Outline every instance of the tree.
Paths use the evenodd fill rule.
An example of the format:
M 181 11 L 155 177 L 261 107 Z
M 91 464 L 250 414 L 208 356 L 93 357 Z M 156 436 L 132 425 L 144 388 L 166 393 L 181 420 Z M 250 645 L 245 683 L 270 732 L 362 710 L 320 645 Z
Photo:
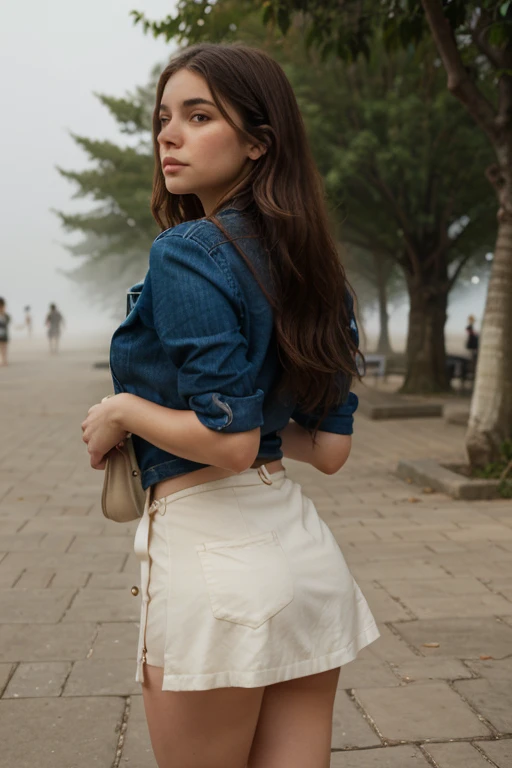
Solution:
M 73 256 L 82 259 L 82 264 L 64 274 L 93 291 L 93 300 L 109 306 L 117 316 L 121 314 L 125 306 L 124 295 L 118 291 L 121 277 L 125 287 L 143 277 L 147 268 L 147 260 L 150 246 L 158 232 L 150 211 L 150 202 L 154 164 L 151 133 L 151 120 L 155 88 L 156 70 L 147 88 L 137 88 L 134 94 L 121 99 L 98 94 L 98 99 L 109 111 L 129 143 L 122 147 L 110 141 L 95 140 L 72 134 L 74 140 L 87 154 L 94 166 L 83 171 L 71 171 L 58 168 L 60 174 L 77 185 L 76 198 L 92 198 L 98 205 L 87 213 L 72 214 L 56 211 L 66 232 L 80 232 L 83 236 L 81 242 L 66 246 Z
M 285 35 L 296 15 L 308 17 L 307 44 L 319 49 L 324 57 L 335 56 L 344 60 L 354 60 L 361 54 L 368 56 L 376 29 L 383 30 L 388 46 L 407 46 L 421 40 L 428 27 L 435 41 L 448 76 L 448 88 L 464 106 L 493 148 L 496 162 L 487 169 L 487 175 L 494 187 L 498 201 L 498 233 L 489 285 L 469 427 L 466 444 L 472 465 L 483 465 L 498 458 L 502 442 L 512 436 L 512 226 L 512 3 L 508 0 L 383 0 L 376 6 L 375 0 L 257 0 L 252 6 L 263 9 L 263 22 L 277 24 Z M 205 19 L 211 12 L 218 27 L 227 21 L 209 0 L 193 4 L 188 0 L 180 0 L 178 7 L 181 23 L 170 17 L 161 22 L 158 30 L 139 13 L 135 19 L 158 34 L 177 35 L 192 42 L 204 32 Z M 231 5 L 231 17 L 228 27 L 237 24 Z M 486 93 L 485 85 L 490 83 L 494 90 L 491 96 Z M 239 3 L 240 14 L 245 4 Z
M 369 310 L 377 310 L 379 318 L 379 335 L 375 351 L 380 355 L 393 355 L 389 331 L 389 314 L 390 306 L 402 303 L 407 292 L 402 272 L 395 262 L 384 254 L 373 253 L 354 246 L 344 246 L 344 261 L 351 284 L 355 289 L 358 299 L 359 316 Z
M 493 231 L 493 209 L 480 168 L 490 156 L 487 144 L 474 130 L 470 119 L 447 93 L 430 44 L 415 53 L 398 52 L 388 57 L 376 41 L 369 59 L 348 65 L 333 61 L 327 66 L 312 59 L 305 65 L 285 64 L 309 130 L 313 151 L 341 226 L 339 235 L 343 242 L 395 262 L 403 272 L 410 298 L 410 317 L 407 342 L 407 374 L 401 391 L 412 393 L 448 390 L 444 333 L 448 296 L 466 263 L 476 255 L 490 249 Z
M 264 37 L 259 19 L 254 25 L 254 14 L 225 0 L 212 7 L 204 25 L 190 25 L 196 39 L 202 34 L 235 34 L 233 18 L 237 18 L 236 38 L 265 47 L 282 62 L 293 86 L 310 136 L 310 143 L 330 197 L 334 218 L 343 223 L 338 238 L 377 257 L 394 261 L 404 273 L 410 299 L 410 319 L 407 344 L 407 373 L 403 387 L 404 393 L 437 392 L 448 389 L 444 332 L 448 295 L 466 262 L 479 250 L 490 248 L 491 208 L 487 203 L 486 184 L 478 168 L 491 158 L 485 141 L 473 132 L 471 121 L 447 93 L 431 45 L 424 45 L 420 52 L 397 52 L 391 57 L 386 55 L 382 43 L 376 39 L 368 61 L 360 60 L 350 65 L 335 60 L 327 65 L 313 55 L 306 59 L 300 41 L 302 29 L 295 24 L 285 43 L 277 41 L 275 35 Z M 191 3 L 182 2 L 179 9 L 183 34 L 188 21 L 196 17 L 201 4 Z M 164 34 L 162 23 L 154 33 Z M 177 29 L 170 21 L 167 32 Z M 385 311 L 380 312 L 385 324 Z

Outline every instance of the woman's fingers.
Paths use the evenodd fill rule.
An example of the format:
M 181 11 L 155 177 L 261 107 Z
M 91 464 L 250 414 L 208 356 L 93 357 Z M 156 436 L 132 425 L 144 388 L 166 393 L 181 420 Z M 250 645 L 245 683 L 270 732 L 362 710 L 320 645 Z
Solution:
M 105 469 L 106 462 L 106 458 L 102 455 L 95 452 L 91 452 L 90 455 L 90 464 L 93 469 Z

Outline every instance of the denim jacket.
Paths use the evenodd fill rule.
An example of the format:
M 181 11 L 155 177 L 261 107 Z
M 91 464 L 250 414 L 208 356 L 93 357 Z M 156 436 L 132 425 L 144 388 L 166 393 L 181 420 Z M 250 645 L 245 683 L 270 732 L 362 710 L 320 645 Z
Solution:
M 303 427 L 313 427 L 319 417 L 299 411 L 292 399 L 277 395 L 276 390 L 282 371 L 278 358 L 272 309 L 253 274 L 236 249 L 214 223 L 201 219 L 183 223 L 165 231 L 156 238 L 150 251 L 149 268 L 144 281 L 130 289 L 137 297 L 124 321 L 114 333 L 111 344 L 110 365 L 115 393 L 128 392 L 172 409 L 193 410 L 202 424 L 210 429 L 227 432 L 240 432 L 262 428 L 258 457 L 269 461 L 283 457 L 279 433 L 292 418 Z M 144 489 L 168 477 L 200 469 L 205 465 L 166 452 L 134 435 L 134 444 Z M 217 216 L 231 238 L 245 238 L 237 241 L 255 269 L 261 283 L 270 290 L 270 282 L 261 241 L 254 237 L 247 214 L 235 208 L 226 208 Z M 345 403 L 331 410 L 321 425 L 321 431 L 351 435 L 357 396 L 351 392 Z M 357 327 L 351 310 L 351 329 L 357 340 Z

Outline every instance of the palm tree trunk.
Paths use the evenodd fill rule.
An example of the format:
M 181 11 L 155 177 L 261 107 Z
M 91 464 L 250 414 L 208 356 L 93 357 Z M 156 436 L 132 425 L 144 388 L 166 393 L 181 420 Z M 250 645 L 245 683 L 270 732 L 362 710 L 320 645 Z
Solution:
M 475 384 L 466 443 L 469 459 L 472 466 L 482 466 L 498 458 L 503 441 L 512 437 L 512 214 L 503 213 L 499 224 L 497 240 L 489 284 L 484 317 L 480 340 Z M 512 210 L 512 200 L 508 210 Z

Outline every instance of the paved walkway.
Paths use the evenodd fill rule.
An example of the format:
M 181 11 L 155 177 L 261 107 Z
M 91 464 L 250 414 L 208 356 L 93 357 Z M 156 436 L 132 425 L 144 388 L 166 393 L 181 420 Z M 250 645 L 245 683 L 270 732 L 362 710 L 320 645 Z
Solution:
M 350 464 L 337 476 L 327 477 L 308 467 L 288 462 L 290 474 L 301 481 L 332 529 L 379 622 L 383 637 L 342 670 L 335 714 L 332 768 L 470 768 L 509 767 L 512 763 L 512 501 L 462 503 L 404 484 L 391 474 L 398 458 L 461 454 L 463 429 L 437 420 L 370 422 L 359 416 Z M 139 602 L 129 591 L 139 578 L 132 550 L 133 525 L 118 526 L 103 519 L 98 505 L 101 475 L 89 469 L 79 427 L 88 406 L 109 391 L 108 372 L 92 369 L 91 362 L 104 358 L 104 348 L 64 352 L 57 358 L 48 358 L 45 350 L 26 345 L 15 354 L 12 367 L 0 370 L 1 432 L 0 457 L 0 768 L 156 768 L 149 745 L 139 686 L 133 681 Z

